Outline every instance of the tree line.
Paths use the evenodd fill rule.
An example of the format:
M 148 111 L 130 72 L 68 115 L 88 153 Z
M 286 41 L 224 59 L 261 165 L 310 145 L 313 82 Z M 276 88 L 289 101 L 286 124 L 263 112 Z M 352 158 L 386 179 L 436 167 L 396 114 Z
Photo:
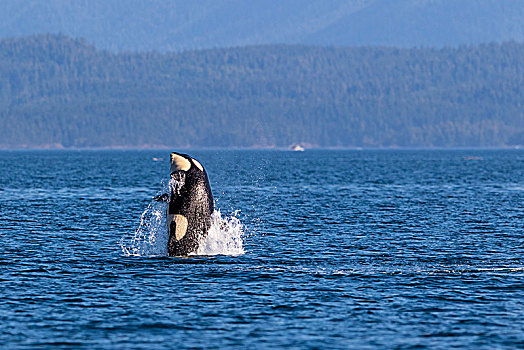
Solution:
M 216 49 L 163 54 L 153 52 L 133 53 L 115 53 L 99 50 L 82 40 L 58 35 L 43 35 L 0 41 L 0 147 L 247 147 L 285 147 L 297 143 L 315 147 L 504 147 L 524 144 L 524 43 L 492 44 L 444 49 L 370 47 L 338 48 L 279 45 Z

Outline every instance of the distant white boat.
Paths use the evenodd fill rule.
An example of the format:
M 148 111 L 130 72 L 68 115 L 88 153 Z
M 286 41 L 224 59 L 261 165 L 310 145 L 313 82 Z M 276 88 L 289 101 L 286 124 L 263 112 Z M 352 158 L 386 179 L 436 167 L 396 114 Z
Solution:
M 291 147 L 292 152 L 293 151 L 305 151 L 305 148 L 301 146 L 298 144 Z

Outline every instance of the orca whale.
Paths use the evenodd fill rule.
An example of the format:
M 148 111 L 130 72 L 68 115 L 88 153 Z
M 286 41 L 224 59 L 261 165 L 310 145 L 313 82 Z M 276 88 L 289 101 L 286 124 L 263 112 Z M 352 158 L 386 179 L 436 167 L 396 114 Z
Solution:
M 170 156 L 171 170 L 170 192 L 154 197 L 155 200 L 168 202 L 167 211 L 167 227 L 169 235 L 168 242 L 168 256 L 186 256 L 196 251 L 201 241 L 206 237 L 211 224 L 211 215 L 214 209 L 214 203 L 212 193 L 207 174 L 200 162 L 186 154 L 172 152 Z

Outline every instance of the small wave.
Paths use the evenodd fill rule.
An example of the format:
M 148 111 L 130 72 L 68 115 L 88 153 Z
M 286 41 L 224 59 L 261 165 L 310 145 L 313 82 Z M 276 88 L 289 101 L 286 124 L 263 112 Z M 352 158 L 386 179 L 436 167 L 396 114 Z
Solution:
M 120 246 L 124 255 L 129 256 L 168 256 L 167 248 L 168 236 L 166 220 L 166 203 L 153 200 L 142 213 L 139 226 L 133 235 L 124 235 L 120 242 Z M 191 255 L 231 255 L 235 256 L 244 254 L 243 242 L 244 232 L 244 227 L 238 218 L 238 211 L 229 216 L 222 217 L 220 210 L 215 210 L 211 217 L 212 223 L 207 236 L 200 244 L 197 252 Z

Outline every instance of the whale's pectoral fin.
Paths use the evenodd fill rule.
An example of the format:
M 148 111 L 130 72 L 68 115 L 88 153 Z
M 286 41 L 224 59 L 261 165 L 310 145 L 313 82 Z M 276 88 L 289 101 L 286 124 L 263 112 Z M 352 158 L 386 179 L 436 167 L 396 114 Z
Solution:
M 169 198 L 169 195 L 167 193 L 163 193 L 165 194 L 154 196 L 156 197 L 153 197 L 154 200 L 159 202 L 161 201 L 168 202 Z

